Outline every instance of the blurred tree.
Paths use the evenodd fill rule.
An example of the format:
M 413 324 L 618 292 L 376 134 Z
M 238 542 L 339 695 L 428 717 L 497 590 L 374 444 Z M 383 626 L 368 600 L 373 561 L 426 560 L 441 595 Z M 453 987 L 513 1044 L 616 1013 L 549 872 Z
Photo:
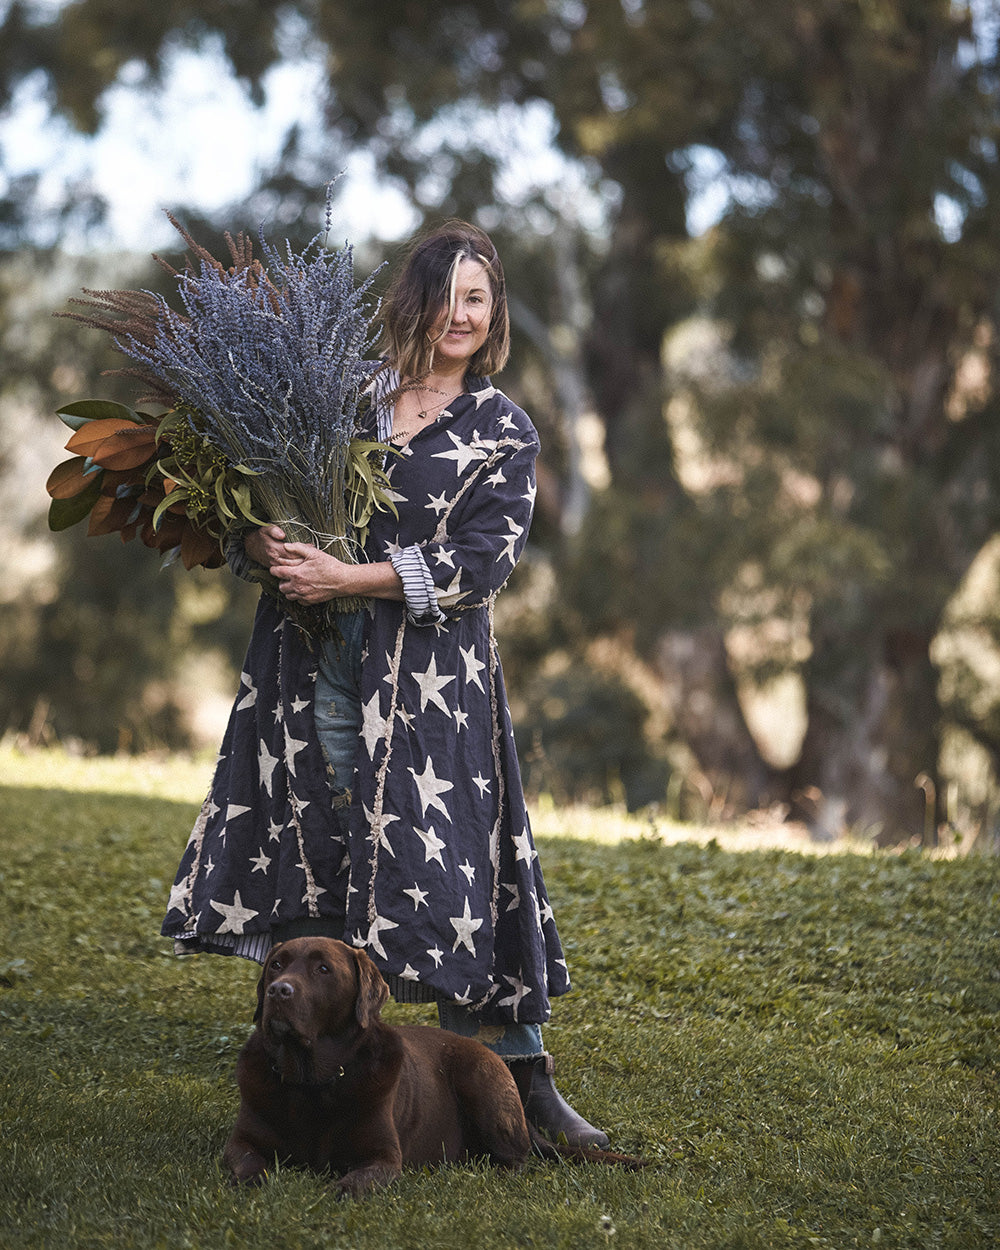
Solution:
M 996 407 L 998 100 L 996 26 L 948 0 L 761 0 L 750 9 L 738 0 L 400 0 L 144 6 L 133 0 L 80 0 L 40 19 L 27 4 L 11 5 L 0 33 L 0 101 L 30 71 L 47 74 L 54 103 L 86 130 L 99 124 L 101 95 L 127 65 L 142 65 L 153 81 L 172 42 L 220 38 L 251 90 L 281 53 L 281 18 L 295 12 L 328 51 L 327 125 L 342 144 L 366 145 L 422 212 L 473 214 L 497 234 L 521 296 L 518 387 L 566 414 L 554 434 L 551 540 L 562 534 L 560 630 L 614 633 L 659 667 L 678 727 L 710 782 L 742 805 L 782 799 L 825 835 L 858 825 L 892 841 L 936 826 L 942 708 L 929 647 L 957 585 L 1000 520 Z M 572 197 L 509 195 L 501 181 L 516 114 L 539 103 L 552 112 L 561 151 L 581 162 L 604 201 L 607 229 L 600 241 L 583 229 Z M 742 712 L 741 688 L 791 670 L 806 689 L 806 729 L 798 760 L 783 769 L 765 760 Z M 592 400 L 605 425 L 612 483 L 591 505 L 579 475 L 574 420 Z M 710 235 L 691 242 L 688 221 L 705 168 L 728 198 Z M 715 336 L 673 335 L 696 311 L 712 317 Z M 293 177 L 271 191 L 294 196 L 303 185 Z

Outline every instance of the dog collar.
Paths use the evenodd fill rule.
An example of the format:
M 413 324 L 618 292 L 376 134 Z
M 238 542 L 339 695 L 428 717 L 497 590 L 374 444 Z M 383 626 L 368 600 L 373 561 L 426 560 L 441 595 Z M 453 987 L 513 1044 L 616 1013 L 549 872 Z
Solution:
M 342 1064 L 334 1075 L 322 1081 L 290 1081 L 283 1077 L 277 1064 L 272 1060 L 269 1065 L 273 1073 L 277 1075 L 282 1084 L 295 1088 L 301 1088 L 318 1089 L 330 1086 L 345 1075 L 345 1069 Z

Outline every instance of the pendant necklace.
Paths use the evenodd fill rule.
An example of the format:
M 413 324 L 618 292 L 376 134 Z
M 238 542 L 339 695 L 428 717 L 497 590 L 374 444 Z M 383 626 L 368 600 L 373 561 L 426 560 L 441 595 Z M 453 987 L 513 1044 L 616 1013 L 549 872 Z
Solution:
M 429 407 L 416 413 L 416 417 L 422 424 L 404 427 L 392 432 L 388 440 L 391 444 L 399 444 L 404 443 L 417 432 L 426 427 L 425 423 L 429 424 L 438 419 L 448 404 L 464 392 L 460 391 L 448 397 L 438 405 L 433 417 L 429 420 L 428 415 L 433 409 Z

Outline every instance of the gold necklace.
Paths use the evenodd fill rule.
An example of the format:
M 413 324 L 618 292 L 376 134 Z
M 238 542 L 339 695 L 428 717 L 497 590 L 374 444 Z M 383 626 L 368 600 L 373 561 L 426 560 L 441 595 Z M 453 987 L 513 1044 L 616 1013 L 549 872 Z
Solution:
M 426 428 L 425 424 L 405 426 L 391 433 L 388 440 L 392 444 L 400 444 L 406 441 L 421 429 Z M 430 408 L 419 411 L 416 415 L 417 420 L 428 424 L 438 419 L 445 409 L 447 405 L 464 392 L 460 391 L 448 397 L 438 406 L 433 418 L 428 419 Z M 441 393 L 433 388 L 419 388 L 423 390 L 429 390 Z

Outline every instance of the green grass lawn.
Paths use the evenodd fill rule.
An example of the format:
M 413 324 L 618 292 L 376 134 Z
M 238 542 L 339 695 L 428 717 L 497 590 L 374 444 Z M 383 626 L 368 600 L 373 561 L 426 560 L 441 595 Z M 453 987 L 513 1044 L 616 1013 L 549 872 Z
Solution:
M 558 1058 L 562 1090 L 620 1147 L 651 1159 L 645 1172 L 533 1162 L 515 1176 L 476 1165 L 409 1174 L 393 1188 L 356 1202 L 337 1202 L 319 1177 L 282 1171 L 258 1191 L 232 1191 L 218 1161 L 236 1109 L 234 1059 L 248 1032 L 257 968 L 245 961 L 206 956 L 178 960 L 157 935 L 166 895 L 211 765 L 181 761 L 75 760 L 53 753 L 23 756 L 0 748 L 0 1247 L 332 1247 L 491 1250 L 495 1247 L 708 1247 L 994 1247 L 1000 1244 L 1000 1130 L 998 1126 L 1000 860 L 983 858 L 933 860 L 914 852 L 815 855 L 775 849 L 737 850 L 739 836 L 662 828 L 600 813 L 539 813 L 536 832 L 576 989 L 557 1004 L 545 1039 Z M 388 1019 L 429 1019 L 428 1009 L 391 1007 Z

